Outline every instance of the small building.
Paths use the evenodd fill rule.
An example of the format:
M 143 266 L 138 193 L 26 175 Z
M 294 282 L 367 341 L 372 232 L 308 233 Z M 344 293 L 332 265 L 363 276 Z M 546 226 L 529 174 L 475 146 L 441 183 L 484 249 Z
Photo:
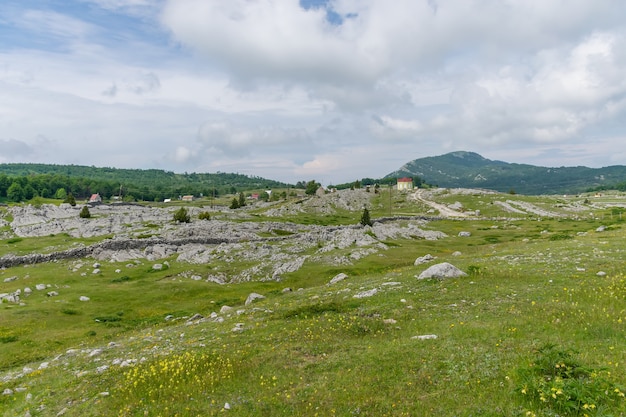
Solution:
M 402 178 L 397 179 L 397 190 L 412 190 L 414 187 L 412 178 L 406 177 Z
M 89 200 L 89 203 L 101 203 L 102 201 L 102 200 L 101 196 L 97 193 L 96 194 L 92 194 Z
M 188 201 L 186 202 L 193 201 L 194 201 L 194 196 L 192 195 L 186 195 L 182 196 L 181 200 L 184 201 Z
M 321 197 L 325 195 L 326 193 L 326 191 L 324 187 L 320 186 L 315 192 L 316 196 Z

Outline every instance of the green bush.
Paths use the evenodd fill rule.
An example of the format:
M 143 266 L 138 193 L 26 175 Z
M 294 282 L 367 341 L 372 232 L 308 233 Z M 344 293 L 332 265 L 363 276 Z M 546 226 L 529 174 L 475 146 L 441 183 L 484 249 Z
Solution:
M 371 226 L 372 224 L 369 211 L 366 207 L 365 209 L 364 207 L 363 212 L 360 220 L 360 224 L 364 226 Z
M 594 369 L 584 366 L 577 360 L 573 351 L 560 349 L 555 344 L 547 344 L 537 350 L 534 358 L 528 366 L 518 370 L 518 385 L 516 389 L 532 410 L 545 412 L 545 415 L 597 415 L 596 411 L 624 400 L 624 388 L 616 385 L 609 380 L 610 372 Z
M 199 212 L 198 219 L 201 220 L 210 220 L 211 217 L 209 212 L 205 211 L 200 213 Z
M 91 214 L 88 207 L 87 206 L 83 206 L 79 215 L 80 218 L 90 218 L 91 216 Z
M 174 221 L 176 221 L 180 223 L 189 223 L 191 219 L 189 214 L 186 208 L 182 207 L 174 213 Z

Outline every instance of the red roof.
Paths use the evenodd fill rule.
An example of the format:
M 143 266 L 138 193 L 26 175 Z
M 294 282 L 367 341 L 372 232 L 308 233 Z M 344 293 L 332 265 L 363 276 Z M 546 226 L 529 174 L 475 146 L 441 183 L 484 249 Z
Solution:
M 404 177 L 405 178 L 400 178 L 396 181 L 400 182 L 404 182 L 402 183 L 409 182 L 413 182 L 412 178 Z

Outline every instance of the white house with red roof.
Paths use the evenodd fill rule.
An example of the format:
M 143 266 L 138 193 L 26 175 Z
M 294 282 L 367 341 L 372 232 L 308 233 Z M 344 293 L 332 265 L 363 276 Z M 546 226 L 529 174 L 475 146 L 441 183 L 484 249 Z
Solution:
M 408 177 L 403 177 L 405 178 L 399 178 L 397 181 L 397 189 L 400 190 L 412 190 L 414 187 L 413 183 L 413 179 Z

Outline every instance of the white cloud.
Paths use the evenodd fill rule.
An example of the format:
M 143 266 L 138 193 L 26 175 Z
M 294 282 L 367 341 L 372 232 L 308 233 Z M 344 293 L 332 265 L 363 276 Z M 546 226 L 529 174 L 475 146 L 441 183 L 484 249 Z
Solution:
M 559 166 L 569 161 L 599 165 L 619 162 L 618 155 L 626 155 L 626 77 L 626 9 L 612 0 L 445 0 L 333 0 L 326 6 L 343 19 L 341 24 L 330 23 L 324 7 L 305 10 L 298 0 L 83 0 L 72 8 L 10 0 L 0 11 L 0 53 L 0 144 L 17 152 L 0 151 L 4 161 L 38 161 L 132 167 L 160 167 L 181 171 L 216 170 L 242 172 L 290 181 L 314 177 L 335 183 L 386 174 L 415 158 L 463 149 L 506 160 L 527 156 L 526 163 L 553 160 Z
M 288 128 L 272 126 L 262 126 L 248 127 L 234 124 L 229 121 L 220 120 L 205 123 L 199 130 L 198 139 L 202 147 L 211 152 L 218 152 L 228 156 L 241 156 L 256 153 L 266 154 L 289 147 L 302 149 L 308 147 L 310 140 L 306 130 L 299 128 Z

